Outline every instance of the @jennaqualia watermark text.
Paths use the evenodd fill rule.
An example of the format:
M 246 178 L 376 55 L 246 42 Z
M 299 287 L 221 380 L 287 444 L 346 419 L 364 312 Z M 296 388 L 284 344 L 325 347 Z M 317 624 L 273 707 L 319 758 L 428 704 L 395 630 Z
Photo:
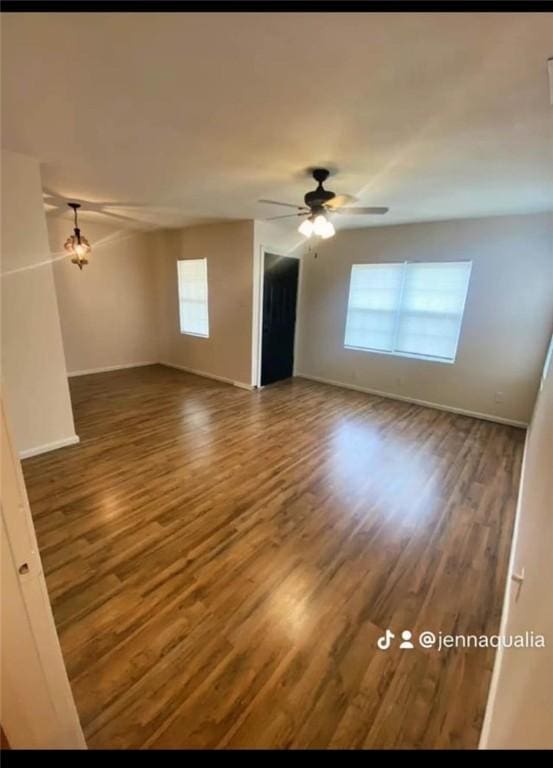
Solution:
M 399 648 L 406 650 L 414 649 L 417 645 L 422 648 L 427 649 L 434 648 L 439 651 L 445 649 L 460 648 L 545 648 L 545 636 L 529 631 L 520 634 L 510 635 L 461 634 L 457 635 L 440 632 L 422 631 L 415 638 L 410 630 L 403 630 L 398 637 L 388 628 L 385 632 L 377 641 L 377 645 L 380 650 L 387 650 L 399 643 Z

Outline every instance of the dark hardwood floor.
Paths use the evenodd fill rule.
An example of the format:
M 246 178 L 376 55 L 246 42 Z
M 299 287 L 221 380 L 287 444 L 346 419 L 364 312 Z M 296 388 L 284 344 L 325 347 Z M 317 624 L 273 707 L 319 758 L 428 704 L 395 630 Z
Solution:
M 491 633 L 498 630 L 524 438 L 522 430 L 297 379 L 252 393 L 159 366 L 70 379 L 79 444 L 24 461 L 24 472 L 62 649 L 89 747 L 476 747 L 493 663 L 492 649 L 447 649 L 378 650 L 376 642 L 386 629 L 454 633 Z

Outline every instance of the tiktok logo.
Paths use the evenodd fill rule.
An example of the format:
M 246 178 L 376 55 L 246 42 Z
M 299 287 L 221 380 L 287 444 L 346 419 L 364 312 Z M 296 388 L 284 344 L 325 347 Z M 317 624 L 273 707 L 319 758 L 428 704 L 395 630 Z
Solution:
M 380 650 L 387 650 L 392 646 L 392 641 L 395 637 L 395 634 L 388 628 L 383 635 L 377 641 L 377 645 Z M 412 641 L 412 632 L 409 630 L 403 630 L 401 633 L 401 643 L 399 646 L 400 649 L 414 649 L 414 645 Z
M 379 649 L 384 650 L 388 650 L 391 646 L 392 641 L 395 637 L 394 633 L 389 629 L 387 629 L 384 635 L 378 639 L 377 644 Z

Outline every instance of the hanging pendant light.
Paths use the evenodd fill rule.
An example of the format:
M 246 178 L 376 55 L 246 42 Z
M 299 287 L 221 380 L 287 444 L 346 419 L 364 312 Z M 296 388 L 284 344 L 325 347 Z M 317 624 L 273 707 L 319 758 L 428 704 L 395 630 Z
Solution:
M 87 239 L 82 235 L 78 226 L 77 215 L 77 211 L 81 206 L 77 203 L 68 203 L 68 206 L 74 210 L 74 234 L 66 240 L 64 247 L 72 257 L 71 261 L 75 264 L 82 270 L 83 266 L 88 263 L 87 257 L 91 251 L 91 247 Z

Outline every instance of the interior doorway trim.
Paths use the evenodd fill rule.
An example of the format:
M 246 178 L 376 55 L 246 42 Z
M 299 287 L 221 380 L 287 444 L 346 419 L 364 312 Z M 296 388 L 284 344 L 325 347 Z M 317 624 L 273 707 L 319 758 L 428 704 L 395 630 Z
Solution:
M 265 254 L 267 253 L 298 260 L 298 289 L 296 307 L 296 323 L 294 331 L 294 364 L 293 375 L 295 375 L 296 363 L 298 315 L 297 309 L 299 305 L 302 280 L 302 263 L 301 254 L 292 252 L 284 252 L 282 248 L 261 244 L 254 254 L 253 275 L 253 286 L 254 290 L 253 303 L 252 363 L 252 388 L 261 388 L 262 347 L 263 301 L 264 272 Z
M 87 749 L 72 693 L 54 621 L 20 463 L 11 438 L 3 403 L 0 398 L 1 434 L 1 463 L 3 487 L 1 509 L 2 623 L 1 634 L 2 706 L 1 718 L 3 730 L 12 749 Z

